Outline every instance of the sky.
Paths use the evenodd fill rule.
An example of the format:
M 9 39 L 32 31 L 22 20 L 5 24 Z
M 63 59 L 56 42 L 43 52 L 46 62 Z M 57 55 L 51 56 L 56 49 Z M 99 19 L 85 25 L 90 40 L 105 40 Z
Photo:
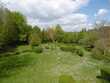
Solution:
M 27 17 L 28 23 L 32 25 L 37 25 L 43 27 L 54 26 L 52 25 L 60 24 L 66 32 L 67 31 L 78 31 L 82 29 L 82 28 L 91 29 L 93 28 L 94 23 L 101 23 L 101 20 L 106 20 L 110 21 L 110 0 L 2 0 L 6 7 L 12 11 L 18 11 L 20 12 Z

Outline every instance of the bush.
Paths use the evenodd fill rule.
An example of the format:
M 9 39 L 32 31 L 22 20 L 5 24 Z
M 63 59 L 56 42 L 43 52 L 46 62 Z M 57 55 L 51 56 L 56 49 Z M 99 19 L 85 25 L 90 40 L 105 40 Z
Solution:
M 51 48 L 47 45 L 46 44 L 45 49 L 49 49 Z
M 102 41 L 104 40 L 98 40 L 95 45 L 95 47 L 92 51 L 92 55 L 94 59 L 95 58 L 101 60 L 110 61 L 110 47 L 108 47 L 107 43 L 103 42 L 106 40 Z
M 79 39 L 81 38 L 80 33 L 67 32 L 66 31 L 63 35 L 62 42 L 65 43 L 73 43 L 78 44 Z
M 98 49 L 94 48 L 92 51 L 92 57 L 96 59 L 100 59 L 99 60 L 103 59 L 103 51 L 102 51 Z
M 90 31 L 92 32 L 88 32 L 84 33 L 84 34 L 82 38 L 82 39 L 79 40 L 79 44 L 83 46 L 86 50 L 91 51 L 94 47 L 94 43 L 98 40 L 97 33 L 94 31 Z
M 75 83 L 75 81 L 71 75 L 61 75 L 59 78 L 59 83 Z
M 34 33 L 32 33 L 30 37 L 30 45 L 35 46 L 36 46 L 40 45 L 42 40 L 41 39 L 38 34 Z
M 32 50 L 37 53 L 42 53 L 43 52 L 43 48 L 40 46 L 32 46 Z
M 106 67 L 108 68 L 104 68 L 104 67 L 100 70 L 101 74 L 100 76 L 97 76 L 95 77 L 102 80 L 102 83 L 110 83 L 110 68 Z
M 75 53 L 80 56 L 83 56 L 84 54 L 83 50 L 75 46 L 70 45 L 72 46 L 68 45 L 64 45 L 60 46 L 60 49 L 63 51 Z
M 61 45 L 63 46 L 60 46 L 60 48 L 62 51 L 71 52 L 75 52 L 75 50 L 76 50 L 74 46 L 67 45 L 69 46 L 65 45 Z
M 82 57 L 84 54 L 82 50 L 80 49 L 76 49 L 76 52 L 75 53 Z
M 110 51 L 106 50 L 101 50 L 96 48 L 92 50 L 92 56 L 93 58 L 106 61 L 110 61 Z

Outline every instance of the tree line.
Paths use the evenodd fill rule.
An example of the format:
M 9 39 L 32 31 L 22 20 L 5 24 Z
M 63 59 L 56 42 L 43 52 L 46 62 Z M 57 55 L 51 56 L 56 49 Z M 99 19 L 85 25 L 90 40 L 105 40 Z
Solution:
M 61 25 L 57 25 L 56 28 L 56 29 L 49 28 L 47 29 L 48 30 L 44 29 L 41 31 L 40 27 L 36 26 L 32 26 L 27 23 L 26 17 L 22 15 L 22 14 L 18 12 L 14 12 L 10 11 L 6 8 L 2 7 L 0 7 L 0 50 L 3 50 L 7 48 L 7 46 L 13 46 L 19 44 L 28 44 L 37 45 L 41 43 L 48 42 L 52 42 L 56 40 L 55 36 L 59 33 L 59 34 L 63 32 L 63 31 L 60 26 Z
M 109 53 L 110 41 L 110 26 L 103 26 L 97 27 L 92 30 L 89 30 L 83 29 L 79 32 L 65 32 L 60 25 L 57 25 L 53 27 L 50 27 L 46 29 L 40 30 L 42 29 L 38 26 L 32 26 L 27 23 L 27 21 L 26 17 L 21 14 L 21 13 L 13 11 L 13 12 L 4 7 L 0 6 L 0 51 L 4 51 L 5 50 L 9 47 L 11 46 L 12 47 L 21 44 L 25 44 L 29 45 L 36 46 L 40 45 L 42 43 L 55 42 L 69 44 L 75 44 L 83 46 L 84 48 L 93 53 L 93 56 L 103 59 L 103 57 L 107 59 L 110 59 Z

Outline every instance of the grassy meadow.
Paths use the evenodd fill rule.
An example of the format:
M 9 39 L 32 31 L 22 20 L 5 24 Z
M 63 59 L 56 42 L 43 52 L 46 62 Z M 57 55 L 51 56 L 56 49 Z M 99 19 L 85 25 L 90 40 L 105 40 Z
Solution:
M 103 61 L 101 61 L 91 58 L 91 53 L 87 51 L 82 47 L 80 46 L 76 46 L 79 47 L 82 51 L 83 49 L 84 56 L 82 57 L 75 53 L 62 51 L 60 48 L 60 45 L 65 45 L 63 44 L 49 43 L 47 44 L 42 44 L 41 47 L 43 48 L 43 52 L 41 53 L 36 53 L 36 51 L 32 51 L 34 50 L 28 45 L 20 46 L 16 48 L 14 52 L 8 52 L 8 54 L 13 53 L 11 54 L 15 56 L 11 56 L 1 57 L 0 60 L 0 64 L 3 64 L 1 65 L 0 66 L 0 70 L 2 70 L 2 72 L 0 74 L 0 83 L 103 83 L 101 79 L 95 77 L 101 74 L 100 69 L 104 66 L 106 66 Z

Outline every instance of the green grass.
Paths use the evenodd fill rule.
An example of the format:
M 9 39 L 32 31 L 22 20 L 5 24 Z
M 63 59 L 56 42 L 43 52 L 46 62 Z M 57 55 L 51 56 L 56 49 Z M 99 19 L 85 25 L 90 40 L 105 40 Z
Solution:
M 5 72 L 8 71 L 8 76 L 1 77 L 0 79 L 0 83 L 67 83 L 62 81 L 62 79 L 63 79 L 68 82 L 72 80 L 76 81 L 71 83 L 102 83 L 101 80 L 96 78 L 97 75 L 100 75 L 100 69 L 103 65 L 103 62 L 96 60 L 92 58 L 91 59 L 90 53 L 86 51 L 81 47 L 81 48 L 84 52 L 84 56 L 82 57 L 81 57 L 76 54 L 69 52 L 62 51 L 57 45 L 53 44 L 49 43 L 51 44 L 44 44 L 42 45 L 43 49 L 43 52 L 41 53 L 37 53 L 31 50 L 30 46 L 19 46 L 16 50 L 16 52 L 20 52 L 19 53 L 15 55 L 19 57 L 18 59 L 16 58 L 12 59 L 11 57 L 13 56 L 7 57 L 1 57 L 0 62 L 1 64 L 5 59 L 5 62 L 8 58 L 8 60 L 13 60 L 13 61 L 9 63 L 12 66 L 13 64 L 15 65 L 17 64 L 18 66 L 14 68 L 12 67 L 12 69 L 5 70 Z M 60 79 L 61 81 L 61 82 L 59 81 Z M 47 48 L 48 45 L 48 50 Z M 78 47 L 80 48 L 79 45 Z M 5 63 L 7 63 L 8 64 L 8 62 Z M 19 66 L 20 64 L 20 68 Z M 19 61 L 20 60 L 22 61 Z
M 59 78 L 59 83 L 75 83 L 75 82 L 72 76 L 68 75 L 61 75 Z

